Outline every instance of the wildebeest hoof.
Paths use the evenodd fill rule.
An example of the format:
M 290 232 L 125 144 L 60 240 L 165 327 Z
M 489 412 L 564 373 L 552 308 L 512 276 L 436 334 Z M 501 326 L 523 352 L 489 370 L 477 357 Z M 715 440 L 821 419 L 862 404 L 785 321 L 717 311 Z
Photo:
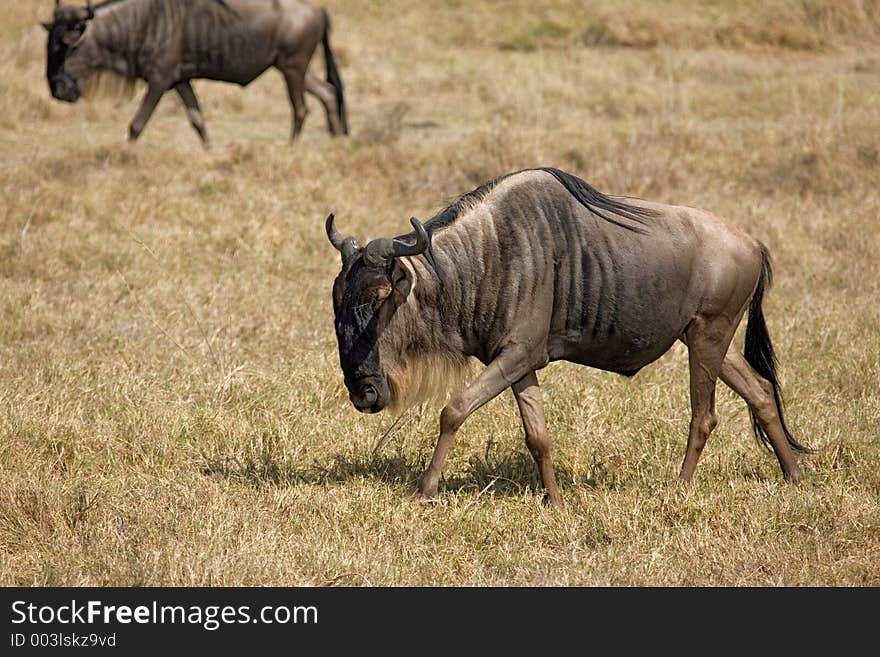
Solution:
M 564 503 L 561 497 L 557 495 L 552 497 L 549 493 L 545 493 L 542 500 L 544 505 L 550 507 L 559 509 L 564 508 Z
M 787 473 L 784 473 L 784 478 L 787 482 L 796 486 L 800 486 L 804 484 L 804 479 L 802 474 L 799 470 L 791 472 Z
M 436 492 L 432 494 L 418 491 L 415 496 L 416 500 L 419 504 L 429 506 L 433 506 L 437 504 L 439 500 L 439 496 Z

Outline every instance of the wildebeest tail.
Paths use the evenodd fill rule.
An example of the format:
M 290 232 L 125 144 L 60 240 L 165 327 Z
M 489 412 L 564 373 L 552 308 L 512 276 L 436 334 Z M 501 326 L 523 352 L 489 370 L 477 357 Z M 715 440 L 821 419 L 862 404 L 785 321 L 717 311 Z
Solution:
M 783 414 L 783 405 L 777 373 L 777 363 L 774 350 L 765 321 L 762 308 L 763 295 L 772 283 L 772 272 L 769 254 L 765 246 L 761 243 L 762 272 L 751 300 L 749 310 L 749 315 L 746 328 L 744 355 L 746 360 L 757 373 L 771 384 L 781 426 L 789 445 L 799 453 L 813 453 L 813 450 L 802 445 L 796 441 L 787 427 Z M 754 411 L 750 408 L 753 431 L 758 439 L 769 446 L 769 439 Z
M 330 21 L 329 16 L 325 10 L 322 10 L 325 18 L 325 26 L 322 40 L 327 74 L 327 82 L 333 86 L 336 92 L 337 102 L 337 108 L 343 130 L 343 134 L 348 135 L 349 133 L 342 81 L 338 71 L 329 41 Z

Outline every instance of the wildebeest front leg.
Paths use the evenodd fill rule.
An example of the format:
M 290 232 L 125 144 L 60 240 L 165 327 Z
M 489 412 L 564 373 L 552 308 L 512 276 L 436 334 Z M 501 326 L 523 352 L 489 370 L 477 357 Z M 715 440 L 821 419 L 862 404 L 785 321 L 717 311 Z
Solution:
M 541 481 L 546 491 L 546 498 L 553 506 L 562 506 L 562 499 L 559 493 L 551 458 L 550 443 L 543 408 L 542 395 L 535 372 L 531 372 L 512 386 L 512 390 L 516 399 L 520 412 L 525 432 L 526 443 L 529 450 L 537 464 Z
M 440 476 L 456 433 L 470 414 L 511 386 L 511 380 L 518 380 L 523 376 L 522 367 L 516 368 L 517 359 L 505 359 L 503 355 L 495 359 L 459 397 L 453 400 L 442 410 L 440 418 L 440 435 L 429 466 L 422 478 L 417 496 L 420 501 L 429 502 L 437 498 Z M 511 370 L 519 369 L 515 376 L 511 377 Z
M 185 81 L 175 85 L 175 90 L 178 94 L 185 105 L 189 119 L 191 124 L 198 134 L 204 146 L 208 147 L 209 143 L 201 110 L 197 99 L 189 81 Z
M 136 114 L 130 125 L 129 132 L 129 141 L 133 141 L 137 139 L 141 133 L 156 107 L 161 97 L 166 90 L 166 87 L 157 85 L 150 83 L 146 93 Z

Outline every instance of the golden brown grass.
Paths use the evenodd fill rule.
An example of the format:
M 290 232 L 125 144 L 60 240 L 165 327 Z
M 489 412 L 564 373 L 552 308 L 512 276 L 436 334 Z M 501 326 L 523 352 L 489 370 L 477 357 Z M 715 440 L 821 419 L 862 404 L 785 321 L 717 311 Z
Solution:
M 880 585 L 880 212 L 880 66 L 877 1 L 597 2 L 374 3 L 327 1 L 350 108 L 351 139 L 329 140 L 315 100 L 301 143 L 288 145 L 289 109 L 281 77 L 271 71 L 247 89 L 197 82 L 214 148 L 204 153 L 175 97 L 166 98 L 135 147 L 122 142 L 138 99 L 63 105 L 50 98 L 44 76 L 44 34 L 35 21 L 49 17 L 50 2 L 23 1 L 4 8 L 0 53 L 0 583 L 34 585 Z M 727 217 L 770 246 L 777 282 L 766 298 L 766 314 L 778 351 L 790 423 L 798 438 L 822 451 L 803 461 L 808 483 L 798 489 L 782 483 L 777 464 L 750 436 L 746 406 L 727 389 L 719 387 L 719 422 L 689 490 L 675 482 L 688 424 L 686 351 L 680 346 L 632 380 L 559 362 L 540 373 L 566 510 L 544 509 L 510 395 L 493 402 L 465 423 L 444 474 L 439 506 L 423 509 L 409 498 L 434 444 L 437 412 L 426 407 L 404 415 L 376 454 L 372 453 L 393 418 L 358 415 L 347 401 L 338 365 L 329 293 L 339 260 L 323 235 L 323 219 L 332 208 L 341 230 L 366 238 L 406 231 L 410 214 L 425 218 L 456 196 L 505 171 L 536 165 L 558 165 L 606 191 L 704 207 Z

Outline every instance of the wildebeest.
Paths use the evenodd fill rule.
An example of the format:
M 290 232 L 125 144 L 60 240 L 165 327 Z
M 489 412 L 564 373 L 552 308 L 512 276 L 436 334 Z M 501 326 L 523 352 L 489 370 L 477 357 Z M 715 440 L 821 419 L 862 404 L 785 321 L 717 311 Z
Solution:
M 247 85 L 272 65 L 283 73 L 293 111 L 291 140 L 299 136 L 307 111 L 303 92 L 307 90 L 319 99 L 326 110 L 329 130 L 334 135 L 348 134 L 342 83 L 329 42 L 329 19 L 326 11 L 302 0 L 107 0 L 99 5 L 82 7 L 61 4 L 56 0 L 53 23 L 42 23 L 48 32 L 47 77 L 53 97 L 73 103 L 81 96 L 81 84 L 95 72 L 110 71 L 131 80 L 142 79 L 148 84 L 146 93 L 128 131 L 130 141 L 138 138 L 164 92 L 173 88 L 184 103 L 191 123 L 205 145 L 208 141 L 200 106 L 189 81 L 202 78 Z M 323 43 L 327 75 L 325 82 L 306 71 L 319 41 Z
M 803 477 L 794 452 L 811 452 L 793 438 L 784 420 L 775 357 L 762 310 L 763 295 L 772 281 L 768 249 L 732 224 L 703 210 L 607 196 L 576 177 L 552 167 L 508 173 L 469 193 L 425 224 L 411 218 L 414 231 L 401 237 L 374 239 L 364 246 L 337 231 L 332 213 L 325 222 L 328 239 L 342 254 L 342 268 L 333 285 L 333 306 L 341 366 L 351 402 L 361 412 L 377 412 L 408 395 L 428 374 L 459 368 L 472 356 L 488 366 L 441 411 L 439 441 L 417 492 L 422 501 L 436 498 L 441 471 L 457 430 L 471 413 L 510 387 L 521 412 L 527 446 L 535 460 L 550 503 L 562 504 L 550 458 L 550 445 L 536 372 L 552 361 L 564 360 L 630 376 L 668 351 L 677 339 L 687 344 L 689 354 L 691 422 L 680 479 L 690 481 L 707 438 L 716 425 L 715 388 L 718 376 L 748 402 L 755 434 L 773 449 L 786 479 L 799 483 Z M 732 337 L 748 307 L 744 355 L 732 345 Z

